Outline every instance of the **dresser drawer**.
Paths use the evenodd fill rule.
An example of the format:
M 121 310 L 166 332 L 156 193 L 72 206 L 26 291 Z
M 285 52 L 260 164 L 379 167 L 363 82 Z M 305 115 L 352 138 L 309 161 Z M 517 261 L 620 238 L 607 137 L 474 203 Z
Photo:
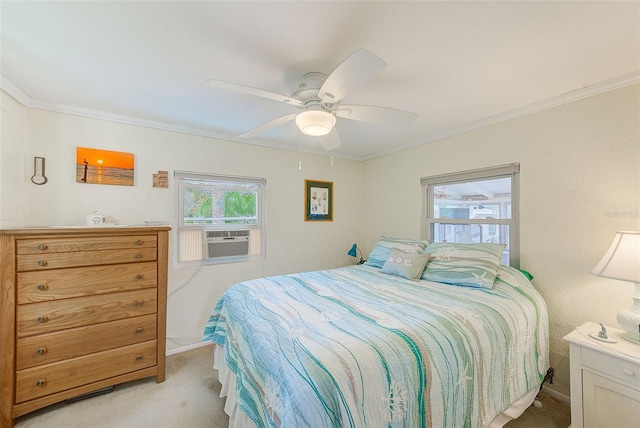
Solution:
M 17 337 L 22 337 L 65 329 L 89 325 L 153 313 L 157 311 L 157 290 L 153 288 L 140 290 L 85 297 L 21 305 L 17 306 Z
M 97 251 L 115 249 L 131 249 L 147 247 L 154 248 L 157 246 L 157 235 L 125 235 L 123 236 L 88 236 L 71 238 L 67 237 L 63 238 L 47 237 L 36 239 L 25 239 L 17 240 L 17 255 L 58 253 L 67 252 Z
M 16 402 L 19 403 L 72 388 L 156 365 L 156 340 L 110 350 L 32 368 L 16 371 Z
M 155 287 L 157 279 L 157 262 L 144 262 L 142 263 L 131 263 L 90 267 L 23 272 L 17 274 L 17 304 L 23 304 L 68 298 Z
M 635 386 L 635 389 L 640 390 L 640 364 L 636 364 L 622 359 L 583 347 L 582 350 L 582 365 L 607 375 L 618 380 Z
M 17 340 L 16 348 L 17 356 L 16 368 L 19 370 L 92 353 L 156 339 L 157 331 L 157 318 L 156 314 L 142 316 L 65 330 L 56 332 L 21 338 Z
M 135 249 L 128 249 L 76 252 L 43 254 L 17 255 L 17 271 L 20 272 L 85 266 L 140 262 L 145 261 L 153 261 L 157 259 L 157 252 L 156 248 L 139 248 Z

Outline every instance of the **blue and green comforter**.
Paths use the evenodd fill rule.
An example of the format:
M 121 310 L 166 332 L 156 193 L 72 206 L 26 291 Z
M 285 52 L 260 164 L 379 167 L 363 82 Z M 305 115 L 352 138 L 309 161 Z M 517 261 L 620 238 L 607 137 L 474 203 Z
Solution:
M 424 281 L 416 282 L 385 274 L 373 267 L 355 266 L 329 270 L 262 278 L 236 284 L 221 297 L 206 326 L 203 339 L 224 346 L 227 364 L 236 376 L 236 398 L 241 409 L 260 427 L 484 427 L 528 391 L 539 386 L 548 367 L 548 322 L 546 305 L 531 283 L 517 270 L 501 265 L 493 290 L 469 288 Z

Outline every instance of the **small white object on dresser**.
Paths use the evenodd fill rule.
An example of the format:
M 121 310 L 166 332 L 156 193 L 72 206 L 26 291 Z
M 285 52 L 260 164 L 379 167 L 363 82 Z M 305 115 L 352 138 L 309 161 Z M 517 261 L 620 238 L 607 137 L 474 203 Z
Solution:
M 587 322 L 574 330 L 563 338 L 570 346 L 570 383 L 571 405 L 571 428 L 638 428 L 640 424 L 640 346 L 622 338 L 623 330 L 607 327 L 607 335 L 616 342 L 605 341 L 594 338 L 601 329 L 601 325 L 591 322 Z

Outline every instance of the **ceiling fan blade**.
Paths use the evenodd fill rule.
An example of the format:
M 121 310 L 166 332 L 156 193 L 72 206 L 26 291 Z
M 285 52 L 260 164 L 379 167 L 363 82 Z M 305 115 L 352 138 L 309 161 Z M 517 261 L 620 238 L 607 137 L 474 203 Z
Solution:
M 314 137 L 319 139 L 319 141 L 323 147 L 326 151 L 330 151 L 341 147 L 341 140 L 338 133 L 337 129 L 334 127 L 330 133 L 324 136 Z
M 387 65 L 384 61 L 372 53 L 364 49 L 359 49 L 337 66 L 335 70 L 329 75 L 317 94 L 323 103 L 336 103 L 354 90 L 364 85 L 384 69 Z
M 291 114 L 283 116 L 262 124 L 247 131 L 238 136 L 244 138 L 249 138 L 273 128 L 283 125 L 288 122 L 294 120 L 297 115 L 296 113 L 291 113 Z
M 334 110 L 334 114 L 338 117 L 348 119 L 373 123 L 380 123 L 399 126 L 408 125 L 415 121 L 417 117 L 416 113 L 398 109 L 377 106 L 355 105 L 340 105 L 338 109 Z
M 284 95 L 269 91 L 238 84 L 214 79 L 211 79 L 204 82 L 215 87 L 233 91 L 265 98 L 281 102 L 295 106 L 301 107 L 305 104 L 298 100 Z

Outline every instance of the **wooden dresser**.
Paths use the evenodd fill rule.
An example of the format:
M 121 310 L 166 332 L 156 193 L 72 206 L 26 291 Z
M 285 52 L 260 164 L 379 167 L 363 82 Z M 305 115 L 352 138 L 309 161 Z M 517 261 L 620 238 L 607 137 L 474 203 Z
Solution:
M 12 427 L 15 418 L 48 405 L 127 381 L 154 376 L 159 384 L 165 377 L 165 356 L 168 237 L 169 227 L 139 227 L 59 228 L 21 228 L 0 230 L 0 428 Z

